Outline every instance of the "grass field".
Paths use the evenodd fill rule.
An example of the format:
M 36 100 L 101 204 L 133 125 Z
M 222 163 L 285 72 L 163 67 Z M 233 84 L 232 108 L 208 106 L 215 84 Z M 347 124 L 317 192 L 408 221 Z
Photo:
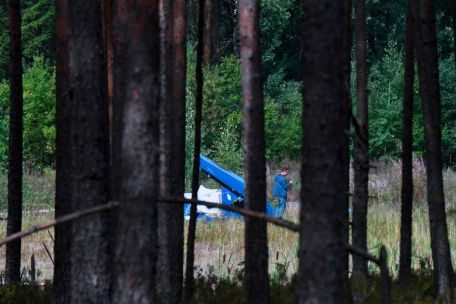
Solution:
M 377 256 L 380 246 L 385 245 L 389 255 L 389 265 L 391 273 L 396 277 L 399 267 L 400 215 L 400 163 L 394 161 L 375 163 L 375 168 L 371 172 L 369 188 L 371 199 L 369 204 L 368 223 L 368 250 Z M 244 253 L 244 224 L 242 220 L 231 219 L 207 221 L 199 221 L 197 225 L 196 254 L 197 276 L 205 276 L 209 274 L 218 278 L 234 278 L 243 269 Z M 431 269 L 430 238 L 426 194 L 425 168 L 421 160 L 417 158 L 414 161 L 414 175 L 413 246 L 412 264 L 416 270 Z M 31 173 L 24 178 L 24 212 L 23 229 L 53 219 L 54 173 L 45 174 Z M 284 279 L 284 273 L 289 277 L 296 272 L 298 265 L 297 260 L 298 238 L 297 234 L 269 223 L 268 234 L 271 278 L 277 282 Z M 37 280 L 52 279 L 52 263 L 45 247 L 48 247 L 51 257 L 53 253 L 52 228 L 23 239 L 23 267 L 28 268 L 31 254 L 35 253 L 40 274 Z M 295 179 L 295 189 L 291 190 L 288 206 L 284 218 L 297 223 L 299 219 L 300 205 L 298 198 L 300 184 L 298 163 L 287 161 L 287 164 L 270 164 L 268 168 L 268 186 L 270 190 L 274 182 L 272 178 L 283 165 L 289 166 L 291 171 L 290 178 Z M 456 173 L 446 169 L 444 176 L 448 226 L 452 258 L 454 265 L 456 260 L 455 251 L 456 177 Z M 6 176 L 2 175 L 0 179 L 0 212 L 6 212 Z M 5 247 L 0 249 L 0 273 L 4 271 Z M 6 237 L 6 220 L 0 222 L 0 237 Z M 376 273 L 378 268 L 374 265 L 370 265 L 371 272 Z M 48 213 L 35 213 L 36 210 L 48 210 Z M 209 182 L 208 187 L 215 186 Z

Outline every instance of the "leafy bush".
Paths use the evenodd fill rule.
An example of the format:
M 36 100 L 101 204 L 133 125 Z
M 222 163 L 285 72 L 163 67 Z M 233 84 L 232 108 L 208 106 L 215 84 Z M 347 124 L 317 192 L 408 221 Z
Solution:
M 53 166 L 55 147 L 55 68 L 41 57 L 35 57 L 33 63 L 25 68 L 23 80 L 24 116 L 23 115 L 24 129 L 23 137 L 24 153 L 24 164 L 31 168 L 42 169 Z M 8 146 L 9 102 L 9 85 L 8 81 L 3 81 L 0 85 L 0 166 L 6 167 Z

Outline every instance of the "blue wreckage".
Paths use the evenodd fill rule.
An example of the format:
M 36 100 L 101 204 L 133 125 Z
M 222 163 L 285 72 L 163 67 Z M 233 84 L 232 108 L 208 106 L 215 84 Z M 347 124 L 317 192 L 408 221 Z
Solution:
M 220 190 L 213 190 L 207 189 L 202 186 L 198 189 L 198 199 L 210 202 L 217 202 L 225 205 L 229 205 L 237 207 L 244 208 L 244 179 L 208 158 L 200 154 L 200 170 L 220 184 L 223 188 Z M 211 220 L 215 217 L 226 218 L 243 218 L 243 216 L 235 212 L 225 210 L 221 210 L 217 208 L 208 208 L 198 204 L 198 219 L 202 219 Z M 267 198 L 265 198 L 266 210 L 266 214 L 272 216 L 276 216 L 278 211 L 268 202 Z M 190 215 L 190 204 L 184 204 L 184 215 L 187 220 Z M 184 197 L 191 198 L 191 194 L 186 193 Z

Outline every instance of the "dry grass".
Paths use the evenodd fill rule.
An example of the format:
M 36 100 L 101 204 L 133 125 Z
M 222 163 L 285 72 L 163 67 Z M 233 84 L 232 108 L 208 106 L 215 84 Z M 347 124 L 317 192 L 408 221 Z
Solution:
M 376 163 L 370 177 L 370 195 L 374 198 L 369 202 L 368 225 L 368 250 L 376 256 L 381 245 L 385 245 L 389 254 L 389 265 L 392 275 L 398 275 L 400 232 L 400 162 L 391 161 L 387 163 Z M 199 221 L 197 225 L 196 254 L 196 263 L 200 274 L 210 274 L 219 278 L 232 279 L 243 269 L 244 253 L 244 224 L 242 220 L 232 219 L 225 220 Z M 415 183 L 413 219 L 413 253 L 412 262 L 415 270 L 429 270 L 432 264 L 430 246 L 428 212 L 426 204 L 426 183 L 423 162 L 417 157 L 414 162 L 414 173 Z M 280 280 L 279 274 L 284 270 L 289 277 L 297 271 L 298 235 L 292 232 L 269 224 L 268 231 L 270 275 L 273 280 Z M 44 247 L 43 241 L 52 253 L 53 241 L 46 230 L 28 237 L 23 240 L 23 252 L 22 259 L 23 267 L 28 267 L 31 254 L 35 253 L 41 281 L 52 278 L 52 264 Z M 25 178 L 28 198 L 25 210 L 29 211 L 34 208 L 52 208 L 54 192 L 53 174 L 41 175 L 36 174 Z M 291 169 L 289 178 L 295 181 L 284 218 L 297 223 L 299 219 L 300 207 L 298 196 L 300 185 L 299 171 L 300 167 L 299 163 L 287 160 L 280 164 L 269 164 L 267 169 L 269 193 L 272 188 L 274 175 L 278 174 L 282 166 L 287 166 Z M 454 218 L 456 211 L 456 173 L 450 170 L 444 171 L 448 227 L 453 262 L 456 262 L 456 254 L 454 249 L 456 245 L 456 226 Z M 54 212 L 37 214 L 28 212 L 24 214 L 23 229 L 49 220 L 54 216 Z M 5 246 L 0 251 L 0 273 L 4 271 Z M 0 221 L 0 237 L 6 236 L 6 221 Z M 5 186 L 5 177 L 0 177 L 0 186 Z M 0 209 L 5 203 L 5 197 L 0 197 Z M 377 272 L 377 267 L 371 264 L 370 268 L 373 273 Z M 271 203 L 276 204 L 275 200 L 270 199 Z

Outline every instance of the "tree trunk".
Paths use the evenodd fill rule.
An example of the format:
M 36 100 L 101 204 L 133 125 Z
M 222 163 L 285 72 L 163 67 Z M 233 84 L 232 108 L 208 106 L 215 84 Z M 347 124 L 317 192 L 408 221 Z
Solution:
M 106 72 L 103 48 L 101 0 L 68 1 L 69 57 L 70 62 L 69 71 L 69 94 L 71 125 L 70 143 L 72 164 L 71 169 L 72 194 L 71 203 L 73 210 L 79 210 L 107 203 L 109 198 L 109 135 Z M 71 255 L 71 277 L 72 281 L 71 292 L 71 302 L 108 303 L 110 278 L 109 274 L 108 229 L 108 217 L 106 213 L 99 213 L 88 218 L 80 219 L 72 224 Z
M 441 151 L 441 119 L 440 96 L 436 30 L 435 25 L 435 2 L 423 0 L 422 8 L 422 16 L 420 17 L 418 8 L 415 2 L 415 19 L 422 22 L 416 22 L 415 29 L 416 49 L 420 87 L 420 93 L 422 104 L 426 145 L 427 185 L 427 190 L 431 238 L 431 246 L 434 269 L 434 277 L 438 287 L 438 293 L 445 298 L 447 302 L 450 301 L 453 271 L 452 267 L 447 227 L 444 196 Z
M 70 116 L 69 87 L 68 79 L 69 75 L 68 32 L 68 5 L 67 0 L 55 0 L 56 53 L 56 186 L 55 217 L 58 218 L 72 212 L 71 201 L 71 173 L 70 124 L 71 120 Z M 55 226 L 54 262 L 54 277 L 53 281 L 54 295 L 54 302 L 57 304 L 65 304 L 70 303 L 71 288 L 71 240 L 72 222 Z
M 205 0 L 204 3 L 204 47 L 203 64 L 204 66 L 208 66 L 211 62 L 212 52 L 212 0 Z
M 22 170 L 23 152 L 23 96 L 22 73 L 21 29 L 21 0 L 9 0 L 9 46 L 10 94 L 10 109 L 9 132 L 8 173 L 8 210 L 7 233 L 8 236 L 21 230 L 22 222 L 22 178 L 23 174 Z M 6 244 L 6 283 L 20 282 L 21 256 L 21 240 L 19 239 Z
M 165 44 L 166 68 L 165 72 L 166 78 L 165 82 L 166 89 L 163 96 L 165 103 L 161 105 L 163 112 L 162 118 L 163 122 L 162 143 L 164 154 L 164 162 L 162 166 L 162 192 L 167 195 L 174 196 L 182 196 L 185 185 L 185 109 L 186 59 L 186 2 L 181 0 L 168 1 L 167 11 L 168 9 Z M 182 301 L 182 294 L 183 276 L 182 267 L 183 263 L 184 229 L 183 207 L 178 205 L 162 204 L 160 208 L 160 244 L 162 269 L 160 273 L 162 277 L 163 295 L 161 300 L 165 303 L 178 303 Z
M 353 207 L 353 226 L 352 231 L 353 245 L 360 248 L 367 250 L 367 225 L 368 191 L 369 160 L 368 151 L 368 112 L 367 89 L 366 32 L 366 23 L 365 0 L 355 0 L 355 9 L 356 21 L 355 25 L 356 39 L 356 73 L 357 95 L 357 123 L 358 127 L 357 135 L 354 142 L 354 184 Z M 358 256 L 353 256 L 353 271 L 355 274 L 368 275 L 368 261 L 362 257 Z
M 201 140 L 202 102 L 203 104 L 203 73 L 202 69 L 204 49 L 203 47 L 204 29 L 204 0 L 199 0 L 198 25 L 198 39 L 196 65 L 196 83 L 195 106 L 195 125 L 194 154 L 192 173 L 192 198 L 197 200 L 197 193 L 199 185 L 199 166 L 200 162 Z M 193 295 L 193 279 L 194 257 L 194 246 L 196 230 L 197 205 L 192 205 L 190 211 L 190 219 L 188 233 L 186 260 L 185 285 L 184 296 L 184 302 L 189 302 Z
M 351 61 L 352 39 L 352 0 L 344 0 L 344 15 L 343 20 L 344 24 L 343 41 L 344 86 L 344 101 L 345 105 L 344 110 L 344 115 L 345 119 L 344 124 L 344 129 L 348 131 L 350 130 L 350 121 L 352 109 L 352 98 L 350 89 L 351 77 Z M 344 161 L 343 167 L 344 173 L 343 172 L 344 194 L 344 207 L 345 209 L 343 221 L 344 225 L 344 242 L 349 243 L 350 226 L 349 225 L 349 215 L 348 211 L 350 207 L 350 202 L 348 193 L 350 192 L 350 138 L 346 136 L 343 143 Z M 342 251 L 345 275 L 344 276 L 344 285 L 346 290 L 349 290 L 348 286 L 349 266 L 349 253 L 346 251 Z
M 414 47 L 413 43 L 414 27 L 414 19 L 411 1 L 415 0 L 408 0 L 407 3 L 405 55 L 404 89 L 403 112 L 402 156 L 402 178 L 401 199 L 402 203 L 401 208 L 401 232 L 400 255 L 400 260 L 399 279 L 402 284 L 407 284 L 411 274 L 412 237 L 412 218 L 413 196 L 413 180 L 412 149 L 413 139 L 412 135 L 413 113 L 413 104 L 414 94 L 413 90 L 414 82 Z
M 212 8 L 213 30 L 213 40 L 212 38 L 213 46 L 213 60 L 215 64 L 219 64 L 220 62 L 220 32 L 219 15 L 218 0 L 212 0 Z
M 304 14 L 303 33 L 303 55 L 302 60 L 304 89 L 303 90 L 303 142 L 302 159 L 301 218 L 298 279 L 296 289 L 296 303 L 343 303 L 343 248 L 345 207 L 344 200 L 344 153 L 343 148 L 346 137 L 344 133 L 345 121 L 344 113 L 343 54 L 340 50 L 343 40 L 343 2 L 328 0 L 304 0 L 303 4 Z
M 245 179 L 245 205 L 247 209 L 265 213 L 266 177 L 264 125 L 264 106 L 260 34 L 260 0 L 240 0 L 239 5 L 241 49 L 241 68 L 243 104 L 244 165 Z M 267 232 L 267 223 L 261 220 L 245 217 L 245 277 L 247 297 L 247 303 L 269 303 L 268 253 Z
M 159 82 L 160 52 L 159 1 L 149 1 L 143 0 L 133 1 L 127 0 L 124 8 L 126 13 L 125 24 L 126 51 L 125 60 L 128 64 L 125 75 L 125 99 L 122 150 L 122 175 L 121 204 L 119 208 L 118 231 L 118 237 L 116 255 L 116 283 L 114 293 L 114 303 L 155 303 L 157 246 L 157 201 L 159 194 L 159 164 L 158 159 L 160 151 L 159 140 L 159 104 L 160 86 Z

